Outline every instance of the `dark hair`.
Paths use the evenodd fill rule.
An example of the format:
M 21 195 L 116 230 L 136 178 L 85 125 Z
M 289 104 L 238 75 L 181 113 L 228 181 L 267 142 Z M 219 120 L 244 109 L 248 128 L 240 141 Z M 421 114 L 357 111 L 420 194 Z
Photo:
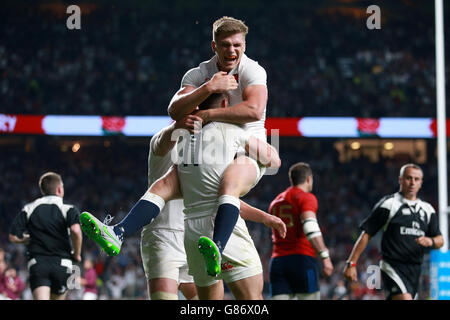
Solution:
M 217 108 L 221 107 L 221 104 L 223 100 L 227 98 L 226 94 L 224 93 L 213 93 L 208 97 L 198 106 L 200 110 L 204 110 L 208 109 Z
M 296 185 L 304 183 L 308 177 L 312 175 L 312 171 L 309 165 L 309 164 L 302 162 L 298 162 L 290 167 L 289 170 L 289 178 L 291 182 L 292 185 Z
M 39 182 L 39 187 L 43 195 L 55 195 L 58 187 L 62 182 L 62 179 L 60 175 L 56 173 L 52 172 L 47 172 L 40 177 Z

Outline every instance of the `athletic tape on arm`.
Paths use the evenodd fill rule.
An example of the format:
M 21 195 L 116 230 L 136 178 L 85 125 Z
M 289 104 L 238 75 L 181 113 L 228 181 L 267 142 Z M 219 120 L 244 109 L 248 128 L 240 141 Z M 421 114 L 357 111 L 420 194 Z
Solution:
M 316 218 L 311 217 L 306 219 L 302 222 L 303 224 L 303 230 L 308 240 L 310 240 L 314 238 L 322 235 Z

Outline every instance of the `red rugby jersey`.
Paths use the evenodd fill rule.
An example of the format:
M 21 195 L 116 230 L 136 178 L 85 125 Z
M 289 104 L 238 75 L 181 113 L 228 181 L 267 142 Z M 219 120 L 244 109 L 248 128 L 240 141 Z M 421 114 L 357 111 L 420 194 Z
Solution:
M 316 255 L 315 251 L 303 232 L 303 228 L 300 217 L 301 213 L 307 211 L 312 211 L 317 214 L 318 202 L 315 196 L 311 193 L 305 192 L 300 188 L 291 186 L 277 196 L 271 203 L 269 209 L 269 213 L 279 217 L 285 222 L 287 229 L 287 233 L 284 239 L 272 228 L 272 237 L 273 245 L 272 258 L 276 257 L 296 254 L 300 254 L 315 257 Z

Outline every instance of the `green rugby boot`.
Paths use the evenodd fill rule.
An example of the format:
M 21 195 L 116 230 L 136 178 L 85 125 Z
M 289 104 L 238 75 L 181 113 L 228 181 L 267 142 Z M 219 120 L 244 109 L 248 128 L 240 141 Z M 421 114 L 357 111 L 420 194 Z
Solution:
M 88 212 L 84 212 L 80 214 L 80 224 L 83 231 L 89 238 L 97 243 L 101 248 L 104 251 L 110 256 L 115 256 L 119 254 L 123 239 L 122 235 L 118 235 L 113 231 L 113 226 L 109 226 L 103 223 L 99 220 L 93 215 Z
M 221 274 L 221 254 L 216 244 L 209 238 L 205 236 L 201 236 L 198 241 L 198 246 L 199 250 L 203 257 L 205 261 L 206 266 L 207 274 L 211 276 L 216 277 Z

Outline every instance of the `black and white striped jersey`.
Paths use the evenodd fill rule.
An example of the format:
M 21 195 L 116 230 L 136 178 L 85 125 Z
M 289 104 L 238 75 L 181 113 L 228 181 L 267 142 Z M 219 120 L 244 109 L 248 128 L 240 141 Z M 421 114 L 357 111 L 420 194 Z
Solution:
M 51 195 L 45 196 L 25 205 L 21 211 L 15 218 L 10 228 L 10 234 L 16 235 L 17 237 L 22 238 L 24 233 L 30 234 L 30 241 L 27 247 L 27 253 L 28 259 L 39 255 L 52 256 L 58 256 L 64 258 L 71 258 L 72 245 L 70 240 L 69 229 L 72 225 L 79 222 L 79 211 L 75 206 L 63 203 L 63 199 L 58 196 Z
M 380 229 L 383 232 L 381 245 L 381 253 L 384 260 L 415 264 L 421 264 L 426 249 L 415 242 L 415 239 L 421 236 L 433 237 L 441 234 L 439 228 L 437 215 L 433 207 L 428 203 L 419 199 L 412 201 L 405 198 L 399 192 L 383 197 L 374 207 L 370 215 L 361 223 L 360 228 L 371 236 L 374 236 Z

